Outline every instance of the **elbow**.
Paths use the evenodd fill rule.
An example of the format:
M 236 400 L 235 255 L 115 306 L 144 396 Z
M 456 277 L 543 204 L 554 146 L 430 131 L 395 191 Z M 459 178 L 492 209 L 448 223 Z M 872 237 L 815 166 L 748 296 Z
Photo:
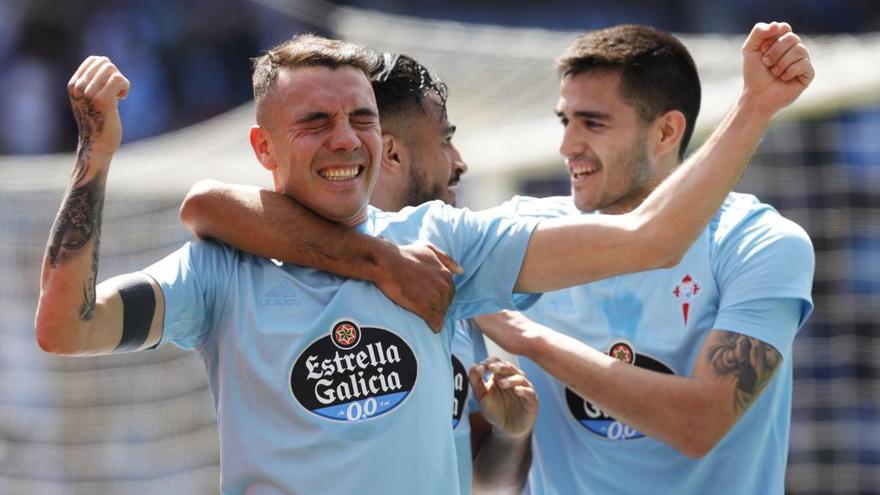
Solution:
M 63 329 L 52 328 L 55 326 L 41 325 L 35 325 L 36 341 L 41 350 L 46 353 L 56 355 L 71 356 L 80 354 L 79 350 L 75 345 L 74 339 L 64 339 L 57 337 L 63 334 Z
M 686 430 L 688 433 L 677 438 L 672 446 L 688 458 L 695 459 L 703 458 L 713 450 L 725 436 L 732 426 L 725 421 L 715 420 L 711 420 L 709 414 L 717 414 L 717 411 L 706 411 L 697 419 L 696 413 L 692 413 L 697 421 L 687 426 Z
M 59 318 L 54 315 L 46 314 L 38 309 L 34 325 L 36 341 L 41 350 L 49 354 L 70 356 L 82 354 L 82 349 L 80 335 L 86 334 L 74 325 L 68 325 L 61 323 Z
M 695 438 L 691 438 L 674 447 L 685 456 L 691 459 L 697 460 L 706 456 L 717 444 L 719 439 Z
M 210 179 L 200 181 L 191 187 L 184 199 L 179 210 L 179 216 L 181 221 L 196 237 L 203 238 L 209 236 L 201 219 L 205 216 L 207 211 L 211 208 L 211 200 L 213 196 L 217 195 L 222 188 L 222 182 Z
M 635 245 L 642 247 L 641 252 L 642 259 L 645 264 L 642 270 L 649 270 L 675 267 L 681 262 L 690 246 L 689 242 L 683 242 L 682 238 L 673 234 L 668 228 L 660 228 L 653 223 L 642 220 L 636 231 Z
M 660 260 L 658 264 L 658 268 L 672 268 L 680 264 L 685 255 L 686 251 L 685 249 L 678 249 L 668 253 L 664 259 Z

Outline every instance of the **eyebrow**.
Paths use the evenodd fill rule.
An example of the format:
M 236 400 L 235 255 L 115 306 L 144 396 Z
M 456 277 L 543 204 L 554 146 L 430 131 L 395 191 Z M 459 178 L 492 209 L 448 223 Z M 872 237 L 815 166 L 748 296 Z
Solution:
M 311 112 L 296 121 L 299 124 L 331 119 L 331 115 L 326 112 Z M 369 117 L 378 118 L 378 113 L 372 109 L 364 107 L 356 109 L 349 114 L 350 117 Z
M 573 113 L 573 117 L 577 118 L 599 120 L 612 120 L 612 116 L 607 113 L 595 111 L 584 111 L 576 111 Z M 562 111 L 556 110 L 555 113 L 559 118 L 566 118 L 566 115 Z
M 303 117 L 297 120 L 296 123 L 300 124 L 305 123 L 309 123 L 322 120 L 326 120 L 330 119 L 330 115 L 326 112 L 312 112 L 307 114 Z
M 368 117 L 379 118 L 378 112 L 366 107 L 355 109 L 355 110 L 349 114 L 352 117 Z

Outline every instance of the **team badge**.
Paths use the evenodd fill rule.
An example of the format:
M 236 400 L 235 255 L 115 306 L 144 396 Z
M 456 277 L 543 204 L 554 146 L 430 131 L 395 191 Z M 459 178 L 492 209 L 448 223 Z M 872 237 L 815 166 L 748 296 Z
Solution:
M 624 362 L 628 364 L 632 364 L 634 360 L 634 353 L 631 347 L 627 343 L 621 342 L 613 345 L 608 354 L 620 361 Z
M 630 426 L 617 420 L 605 412 L 597 405 L 581 397 L 567 387 L 565 393 L 566 402 L 570 412 L 576 421 L 590 432 L 600 437 L 611 440 L 621 441 L 641 438 L 645 435 Z M 640 367 L 663 373 L 672 374 L 672 370 L 667 366 L 654 358 L 636 353 L 629 343 L 621 341 L 613 344 L 609 347 L 608 354 L 620 361 Z
M 702 293 L 702 285 L 692 278 L 690 274 L 686 274 L 682 279 L 680 283 L 673 288 L 673 294 L 681 303 L 684 325 L 687 326 L 690 305 L 692 300 Z
M 305 409 L 321 417 L 337 421 L 350 422 L 365 420 L 385 414 L 404 402 L 415 386 L 418 368 L 417 360 L 410 346 L 398 335 L 388 330 L 374 327 L 362 327 L 350 320 L 342 320 L 331 326 L 329 333 L 310 344 L 294 362 L 290 375 L 290 385 L 293 396 Z
M 467 376 L 467 372 L 464 366 L 458 358 L 453 354 L 451 357 L 453 372 L 453 408 L 452 424 L 453 428 L 457 427 L 463 415 L 469 391 L 469 382 Z
M 337 324 L 334 328 L 333 333 L 334 339 L 338 347 L 342 349 L 349 349 L 357 345 L 360 336 L 360 332 L 354 323 L 348 321 L 344 321 Z

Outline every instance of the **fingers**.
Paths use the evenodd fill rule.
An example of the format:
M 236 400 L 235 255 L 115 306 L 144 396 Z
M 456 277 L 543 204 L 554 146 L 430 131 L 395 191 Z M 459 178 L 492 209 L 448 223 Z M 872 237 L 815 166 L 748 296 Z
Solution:
M 770 23 L 757 23 L 753 28 L 743 45 L 743 52 L 760 51 L 766 42 L 774 40 L 787 33 L 791 32 L 792 28 L 788 23 L 782 22 L 772 22 Z
M 104 57 L 99 57 L 89 56 L 81 65 L 78 71 L 79 76 L 69 82 L 68 88 L 71 97 L 78 98 L 83 96 L 89 84 L 93 79 L 95 75 L 104 64 L 104 60 L 110 61 Z
M 468 372 L 468 377 L 471 384 L 474 396 L 477 401 L 481 401 L 488 392 L 486 384 L 483 380 L 483 375 L 486 371 L 485 366 L 478 364 L 471 367 Z
M 464 273 L 464 269 L 456 262 L 444 252 L 434 246 L 430 244 L 427 244 L 427 247 L 432 250 L 437 257 L 444 266 L 452 272 L 460 275 Z
M 532 383 L 528 380 L 523 371 L 511 363 L 496 356 L 492 356 L 483 361 L 472 366 L 469 371 L 469 379 L 473 388 L 475 398 L 479 401 L 494 388 L 511 393 L 517 397 L 527 410 L 534 412 L 538 406 L 538 399 Z M 492 373 L 485 382 L 482 376 L 487 373 Z
M 771 72 L 774 76 L 781 77 L 791 65 L 809 57 L 806 47 L 801 42 L 800 38 L 793 33 L 787 33 L 778 39 L 767 51 L 763 57 L 764 63 L 770 68 Z M 795 74 L 783 80 L 790 80 L 798 74 Z
M 112 62 L 106 57 L 91 56 L 85 59 L 68 82 L 68 93 L 74 100 L 85 96 L 98 99 L 121 98 L 126 97 L 130 86 L 129 82 Z
M 496 380 L 502 377 L 509 377 L 518 374 L 524 375 L 524 372 L 512 364 L 496 356 L 492 356 L 478 364 L 485 367 L 489 372 L 493 373 Z
M 809 85 L 815 75 L 808 51 L 799 36 L 791 32 L 787 32 L 774 41 L 765 43 L 769 45 L 764 52 L 763 60 L 773 75 L 785 82 L 791 81 L 796 78 L 805 86 Z

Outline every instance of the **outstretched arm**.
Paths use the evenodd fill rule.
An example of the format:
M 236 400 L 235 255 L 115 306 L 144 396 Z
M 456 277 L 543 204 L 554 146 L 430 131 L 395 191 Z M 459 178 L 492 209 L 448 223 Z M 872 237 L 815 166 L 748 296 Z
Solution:
M 663 441 L 689 457 L 701 457 L 710 451 L 758 398 L 781 364 L 783 358 L 772 346 L 757 339 L 731 331 L 713 330 L 706 338 L 690 376 L 676 376 L 637 367 L 618 360 L 568 336 L 556 332 L 517 313 L 504 312 L 476 318 L 478 325 L 485 334 L 507 351 L 528 357 L 559 381 L 582 397 L 586 398 L 616 419 L 645 434 Z M 684 409 L 688 414 L 679 414 Z
M 774 115 L 797 98 L 810 83 L 814 75 L 807 50 L 787 23 L 756 24 L 743 46 L 744 87 L 739 99 L 704 145 L 672 174 L 632 213 L 614 216 L 596 215 L 546 220 L 538 226 L 532 237 L 517 281 L 516 290 L 520 292 L 545 292 L 625 273 L 670 266 L 677 263 L 718 209 L 726 195 L 739 180 L 758 143 Z
M 106 57 L 89 57 L 79 67 L 68 84 L 68 91 L 79 130 L 79 141 L 72 179 L 52 228 L 42 266 L 40 295 L 35 320 L 36 337 L 41 348 L 48 352 L 63 354 L 94 354 L 141 349 L 155 344 L 161 336 L 162 317 L 164 305 L 161 291 L 153 280 L 144 274 L 132 274 L 114 278 L 96 286 L 102 213 L 106 179 L 112 156 L 121 142 L 121 126 L 117 106 L 118 100 L 126 96 L 130 83 Z
M 475 397 L 480 402 L 480 412 L 471 415 L 472 432 L 484 431 L 484 434 L 472 435 L 472 449 L 474 454 L 472 487 L 474 494 L 487 493 L 520 493 L 525 485 L 531 464 L 531 435 L 537 415 L 538 403 L 534 387 L 525 376 L 524 372 L 511 364 L 496 357 L 492 357 L 474 365 L 469 371 L 469 379 L 473 387 Z M 485 373 L 492 373 L 487 382 L 482 381 Z
M 452 273 L 461 273 L 461 268 L 443 252 L 427 244 L 399 246 L 379 238 L 361 234 L 340 224 L 326 220 L 304 207 L 287 195 L 247 185 L 228 184 L 213 180 L 198 182 L 189 192 L 180 209 L 181 220 L 197 237 L 220 239 L 235 247 L 258 255 L 318 269 L 339 275 L 373 282 L 394 302 L 420 316 L 437 332 L 441 329 L 454 292 Z

